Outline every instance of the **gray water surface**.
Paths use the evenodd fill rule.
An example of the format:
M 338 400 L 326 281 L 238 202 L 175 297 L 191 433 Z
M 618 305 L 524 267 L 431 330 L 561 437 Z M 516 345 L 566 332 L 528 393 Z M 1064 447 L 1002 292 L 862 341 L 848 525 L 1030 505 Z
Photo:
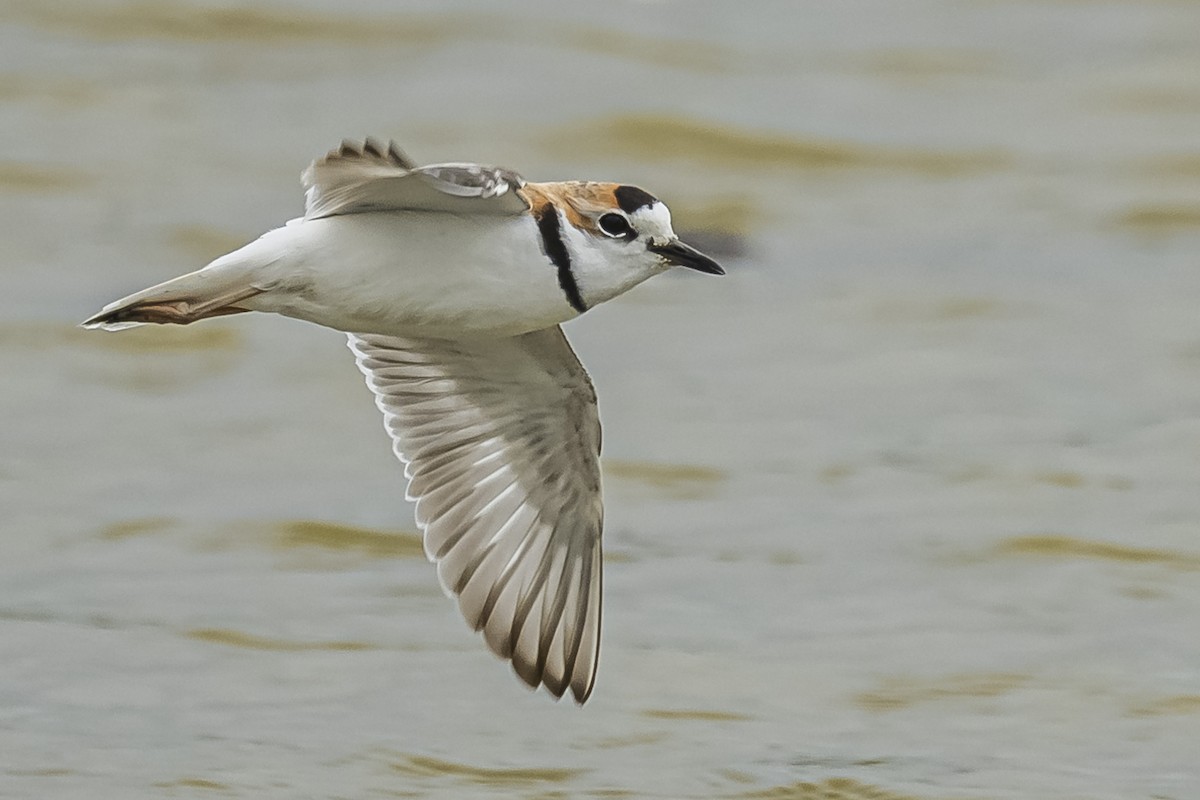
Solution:
M 139 2 L 10 0 L 0 7 L 0 421 L 0 797 L 246 797 L 1079 798 L 1197 798 L 1200 787 L 1200 5 L 1182 2 L 971 2 L 477 4 Z M 725 248 L 728 276 L 664 275 L 567 326 L 598 387 L 606 436 L 607 555 L 604 645 L 597 690 L 585 709 L 528 693 L 464 626 L 419 550 L 400 469 L 341 335 L 284 319 L 241 317 L 180 329 L 88 333 L 73 326 L 110 299 L 194 268 L 300 212 L 299 170 L 344 137 L 393 136 L 420 161 L 471 160 L 509 165 L 535 180 L 585 177 L 640 183 L 670 203 L 677 225 Z

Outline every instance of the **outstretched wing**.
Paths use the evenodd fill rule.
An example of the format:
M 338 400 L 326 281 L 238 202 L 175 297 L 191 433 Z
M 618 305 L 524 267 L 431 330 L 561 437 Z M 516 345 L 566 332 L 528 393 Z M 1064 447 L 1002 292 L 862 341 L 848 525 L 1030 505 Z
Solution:
M 516 192 L 525 183 L 519 174 L 505 169 L 474 164 L 443 164 L 418 167 L 392 142 L 385 144 L 368 138 L 362 145 L 348 141 L 311 164 L 301 176 L 306 195 L 305 219 L 313 219 L 345 214 L 403 210 L 445 212 L 463 214 L 517 215 L 528 211 L 528 205 Z
M 593 385 L 558 326 L 516 337 L 473 340 L 444 340 L 349 334 L 349 344 L 382 412 L 397 455 L 403 461 L 428 557 L 437 563 L 441 585 L 457 597 L 463 615 L 499 657 L 510 659 L 517 674 L 533 688 L 543 683 L 556 698 L 569 689 L 581 705 L 592 691 L 599 651 L 602 566 L 601 540 L 600 431 Z

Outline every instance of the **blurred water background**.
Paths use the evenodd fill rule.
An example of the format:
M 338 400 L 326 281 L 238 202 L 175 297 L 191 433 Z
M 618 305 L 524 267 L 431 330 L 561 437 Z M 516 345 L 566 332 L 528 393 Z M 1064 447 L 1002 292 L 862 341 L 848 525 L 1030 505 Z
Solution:
M 1200 792 L 1200 3 L 1179 0 L 1039 1 L 469 3 L 4 0 L 0 27 L 0 797 L 1037 798 L 1196 798 Z M 606 430 L 607 558 L 604 646 L 597 691 L 585 710 L 527 693 L 466 629 L 422 556 L 382 424 L 339 334 L 283 319 L 242 317 L 185 328 L 100 334 L 73 327 L 108 300 L 199 266 L 301 211 L 298 171 L 344 137 L 394 137 L 419 161 L 472 160 L 514 167 L 533 180 L 589 177 L 642 184 L 671 204 L 678 228 L 717 250 L 729 276 L 664 275 L 567 327 L 598 387 Z

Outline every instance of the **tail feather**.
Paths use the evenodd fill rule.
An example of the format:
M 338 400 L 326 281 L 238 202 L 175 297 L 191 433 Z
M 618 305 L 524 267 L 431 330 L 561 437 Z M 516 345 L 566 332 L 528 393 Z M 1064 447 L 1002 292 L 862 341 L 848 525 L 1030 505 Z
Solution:
M 245 312 L 250 310 L 237 304 L 265 291 L 248 283 L 245 275 L 225 275 L 206 269 L 187 274 L 136 293 L 107 305 L 97 314 L 81 323 L 82 327 L 92 329 L 119 330 L 143 324 L 188 324 L 205 318 Z

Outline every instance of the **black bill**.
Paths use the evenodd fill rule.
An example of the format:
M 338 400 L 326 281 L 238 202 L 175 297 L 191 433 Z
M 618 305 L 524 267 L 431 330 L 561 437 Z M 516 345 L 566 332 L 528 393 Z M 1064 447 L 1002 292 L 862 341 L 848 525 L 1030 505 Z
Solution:
M 677 239 L 675 239 L 662 245 L 649 244 L 648 250 L 662 257 L 672 264 L 685 267 L 709 274 L 722 275 L 726 273 L 717 262 L 695 249 Z

